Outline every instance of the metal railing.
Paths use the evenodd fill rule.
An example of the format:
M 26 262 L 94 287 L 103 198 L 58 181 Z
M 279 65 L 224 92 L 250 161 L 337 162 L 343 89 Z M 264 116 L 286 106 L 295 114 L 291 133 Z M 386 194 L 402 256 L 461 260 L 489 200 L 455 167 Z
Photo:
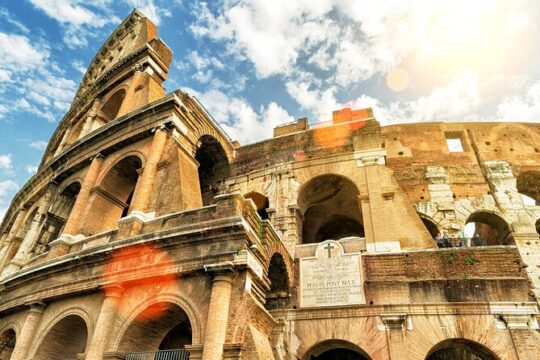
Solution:
M 125 360 L 189 360 L 189 351 L 182 349 L 174 349 L 172 350 L 164 350 L 145 352 L 136 352 L 128 353 Z

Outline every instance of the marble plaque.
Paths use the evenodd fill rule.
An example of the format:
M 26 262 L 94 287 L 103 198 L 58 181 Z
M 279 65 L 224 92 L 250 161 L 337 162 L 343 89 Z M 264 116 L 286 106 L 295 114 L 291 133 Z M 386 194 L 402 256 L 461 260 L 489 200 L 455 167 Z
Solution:
M 300 307 L 317 307 L 359 304 L 365 303 L 361 273 L 361 259 L 359 253 L 344 253 L 342 246 L 338 242 L 331 240 L 320 243 L 316 250 L 315 257 L 305 258 L 300 258 Z

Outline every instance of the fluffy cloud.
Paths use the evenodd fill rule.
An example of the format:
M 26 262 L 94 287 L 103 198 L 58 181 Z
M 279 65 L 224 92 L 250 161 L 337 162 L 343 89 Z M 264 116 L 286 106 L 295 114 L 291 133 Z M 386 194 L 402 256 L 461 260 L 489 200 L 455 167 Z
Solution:
M 255 111 L 244 99 L 231 97 L 220 91 L 214 90 L 199 94 L 190 89 L 188 92 L 196 95 L 231 138 L 239 141 L 243 144 L 251 143 L 260 140 L 271 137 L 273 128 L 280 124 L 295 120 L 285 110 L 274 102 L 270 102 L 267 106 L 261 106 L 260 111 Z
M 12 173 L 13 169 L 12 164 L 12 155 L 10 154 L 0 154 L 0 171 L 4 172 L 5 173 Z
M 48 141 L 38 140 L 36 141 L 32 141 L 29 143 L 29 147 L 30 147 L 37 150 L 45 150 L 46 147 L 48 143 L 46 142 Z
M 33 44 L 29 38 L 25 36 L 0 32 L 0 42 L 2 45 L 0 48 L 0 70 L 15 72 L 19 72 L 29 70 L 41 66 L 50 56 L 48 49 Z
M 170 17 L 172 12 L 166 7 L 161 7 L 155 4 L 153 0 L 127 0 L 127 3 L 132 7 L 137 8 L 157 25 L 159 25 L 161 21 L 162 17 Z
M 519 95 L 507 96 L 497 108 L 497 115 L 501 120 L 508 121 L 538 121 L 540 118 L 540 80 L 528 88 L 525 94 Z
M 80 0 L 29 0 L 33 5 L 45 13 L 46 15 L 62 24 L 65 31 L 64 36 L 64 42 L 71 48 L 86 46 L 88 42 L 87 38 L 95 36 L 92 29 L 101 28 L 110 23 L 118 23 L 122 20 L 115 16 L 109 16 L 106 10 L 112 1 L 107 0 L 99 1 L 94 4 L 89 4 L 88 2 Z
M 7 180 L 3 181 L 0 181 L 0 221 L 3 219 L 7 210 L 7 203 L 9 198 L 11 198 L 19 187 L 13 180 Z

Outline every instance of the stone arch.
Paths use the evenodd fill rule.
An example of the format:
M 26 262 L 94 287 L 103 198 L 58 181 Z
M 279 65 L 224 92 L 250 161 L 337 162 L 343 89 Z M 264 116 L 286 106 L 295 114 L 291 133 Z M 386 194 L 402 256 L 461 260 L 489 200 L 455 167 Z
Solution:
M 536 204 L 540 204 L 540 171 L 526 171 L 521 173 L 517 176 L 516 183 L 516 187 L 518 192 L 531 198 L 535 200 Z
M 500 216 L 493 212 L 485 211 L 477 211 L 470 214 L 465 222 L 465 227 L 468 224 L 474 223 L 474 235 L 471 241 L 471 245 L 505 245 L 512 244 L 514 241 L 510 225 Z
M 225 151 L 221 143 L 215 138 L 209 135 L 203 135 L 198 141 L 195 155 L 195 159 L 199 164 L 198 170 L 202 201 L 204 206 L 212 204 L 214 196 L 218 194 L 218 188 L 221 182 L 229 176 L 229 160 Z
M 35 360 L 64 359 L 77 359 L 77 354 L 86 352 L 87 345 L 90 340 L 93 329 L 91 318 L 87 312 L 81 309 L 68 309 L 60 314 L 48 324 L 37 338 L 35 349 L 31 358 Z
M 358 346 L 348 341 L 336 339 L 331 339 L 319 343 L 309 349 L 301 358 L 304 360 L 329 360 L 337 358 L 349 360 L 371 360 L 371 357 L 362 349 Z
M 362 214 L 358 199 L 359 192 L 357 187 L 349 178 L 330 173 L 313 177 L 299 189 L 298 206 L 303 217 L 302 230 L 302 243 L 312 243 L 331 239 L 338 240 L 343 237 L 354 236 L 364 237 L 364 232 Z
M 130 344 L 126 343 L 122 344 L 130 325 L 134 324 L 138 316 L 148 309 L 157 304 L 170 304 L 179 308 L 186 314 L 191 326 L 192 345 L 202 344 L 203 323 L 201 321 L 201 317 L 193 304 L 188 300 L 180 295 L 169 293 L 164 293 L 140 303 L 125 316 L 118 332 L 119 335 L 116 339 L 112 348 L 114 350 L 121 351 L 122 347 Z
M 181 348 L 186 345 L 201 344 L 201 325 L 199 317 L 189 302 L 179 296 L 172 294 L 163 294 L 157 298 L 144 302 L 131 311 L 123 324 L 120 334 L 114 346 L 115 351 L 126 352 L 133 352 L 166 350 L 174 348 Z M 172 340 L 176 337 L 179 341 Z
M 121 87 L 110 92 L 110 93 L 107 97 L 103 99 L 103 104 L 100 108 L 98 115 L 98 121 L 102 123 L 97 125 L 102 125 L 113 120 L 118 117 L 120 111 L 127 92 L 126 87 Z
M 258 192 L 252 191 L 245 194 L 243 198 L 250 199 L 254 202 L 254 203 L 257 209 L 257 212 L 261 218 L 262 219 L 268 219 L 269 215 L 267 211 L 269 207 L 269 198 L 264 195 Z
M 32 251 L 34 256 L 47 251 L 48 243 L 53 240 L 58 238 L 62 231 L 69 217 L 81 187 L 81 180 L 74 180 L 63 185 L 56 194 L 47 214 L 40 232 L 37 238 L 38 239 Z
M 278 308 L 287 307 L 290 305 L 291 290 L 291 278 L 287 268 L 286 261 L 282 254 L 278 252 L 275 252 L 270 259 L 268 267 L 268 278 L 270 282 L 270 290 L 267 292 L 265 308 L 269 310 Z
M 438 235 L 439 231 L 439 229 L 436 222 L 431 218 L 430 217 L 419 212 L 417 212 L 422 222 L 432 237 L 433 238 L 434 238 Z
M 500 360 L 490 349 L 479 343 L 463 338 L 453 338 L 441 341 L 432 347 L 426 356 L 425 360 L 439 360 L 456 359 L 479 360 Z
M 13 352 L 16 342 L 17 338 L 17 334 L 13 327 L 7 327 L 0 332 L 0 360 L 9 360 Z
M 105 170 L 101 174 L 98 185 L 92 193 L 89 201 L 90 205 L 87 218 L 83 228 L 84 232 L 89 235 L 113 229 L 117 227 L 117 221 L 128 214 L 139 176 L 139 171 L 143 164 L 141 158 L 136 154 L 127 154 L 118 159 Z
M 234 149 L 228 138 L 224 133 L 217 130 L 214 124 L 207 121 L 201 121 L 196 125 L 198 125 L 193 131 L 197 141 L 194 151 L 196 151 L 200 146 L 200 141 L 202 138 L 207 136 L 215 139 L 222 147 L 227 158 L 228 162 L 232 162 Z

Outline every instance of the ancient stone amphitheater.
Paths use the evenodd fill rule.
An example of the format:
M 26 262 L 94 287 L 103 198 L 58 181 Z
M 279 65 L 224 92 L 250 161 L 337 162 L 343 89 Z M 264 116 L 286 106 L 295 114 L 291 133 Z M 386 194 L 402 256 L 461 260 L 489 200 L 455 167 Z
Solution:
M 121 359 L 266 359 L 329 359 L 494 360 L 540 359 L 539 307 L 540 289 L 540 239 L 537 231 L 540 205 L 540 125 L 517 123 L 425 123 L 381 127 L 369 109 L 336 111 L 331 121 L 310 126 L 306 118 L 275 128 L 273 138 L 243 146 L 229 138 L 194 96 L 179 91 L 166 95 L 161 84 L 166 78 L 173 53 L 157 35 L 156 26 L 136 10 L 109 37 L 88 68 L 71 107 L 53 134 L 38 171 L 15 196 L 0 229 L 0 360 Z M 462 232 L 468 225 L 476 232 L 474 239 Z

